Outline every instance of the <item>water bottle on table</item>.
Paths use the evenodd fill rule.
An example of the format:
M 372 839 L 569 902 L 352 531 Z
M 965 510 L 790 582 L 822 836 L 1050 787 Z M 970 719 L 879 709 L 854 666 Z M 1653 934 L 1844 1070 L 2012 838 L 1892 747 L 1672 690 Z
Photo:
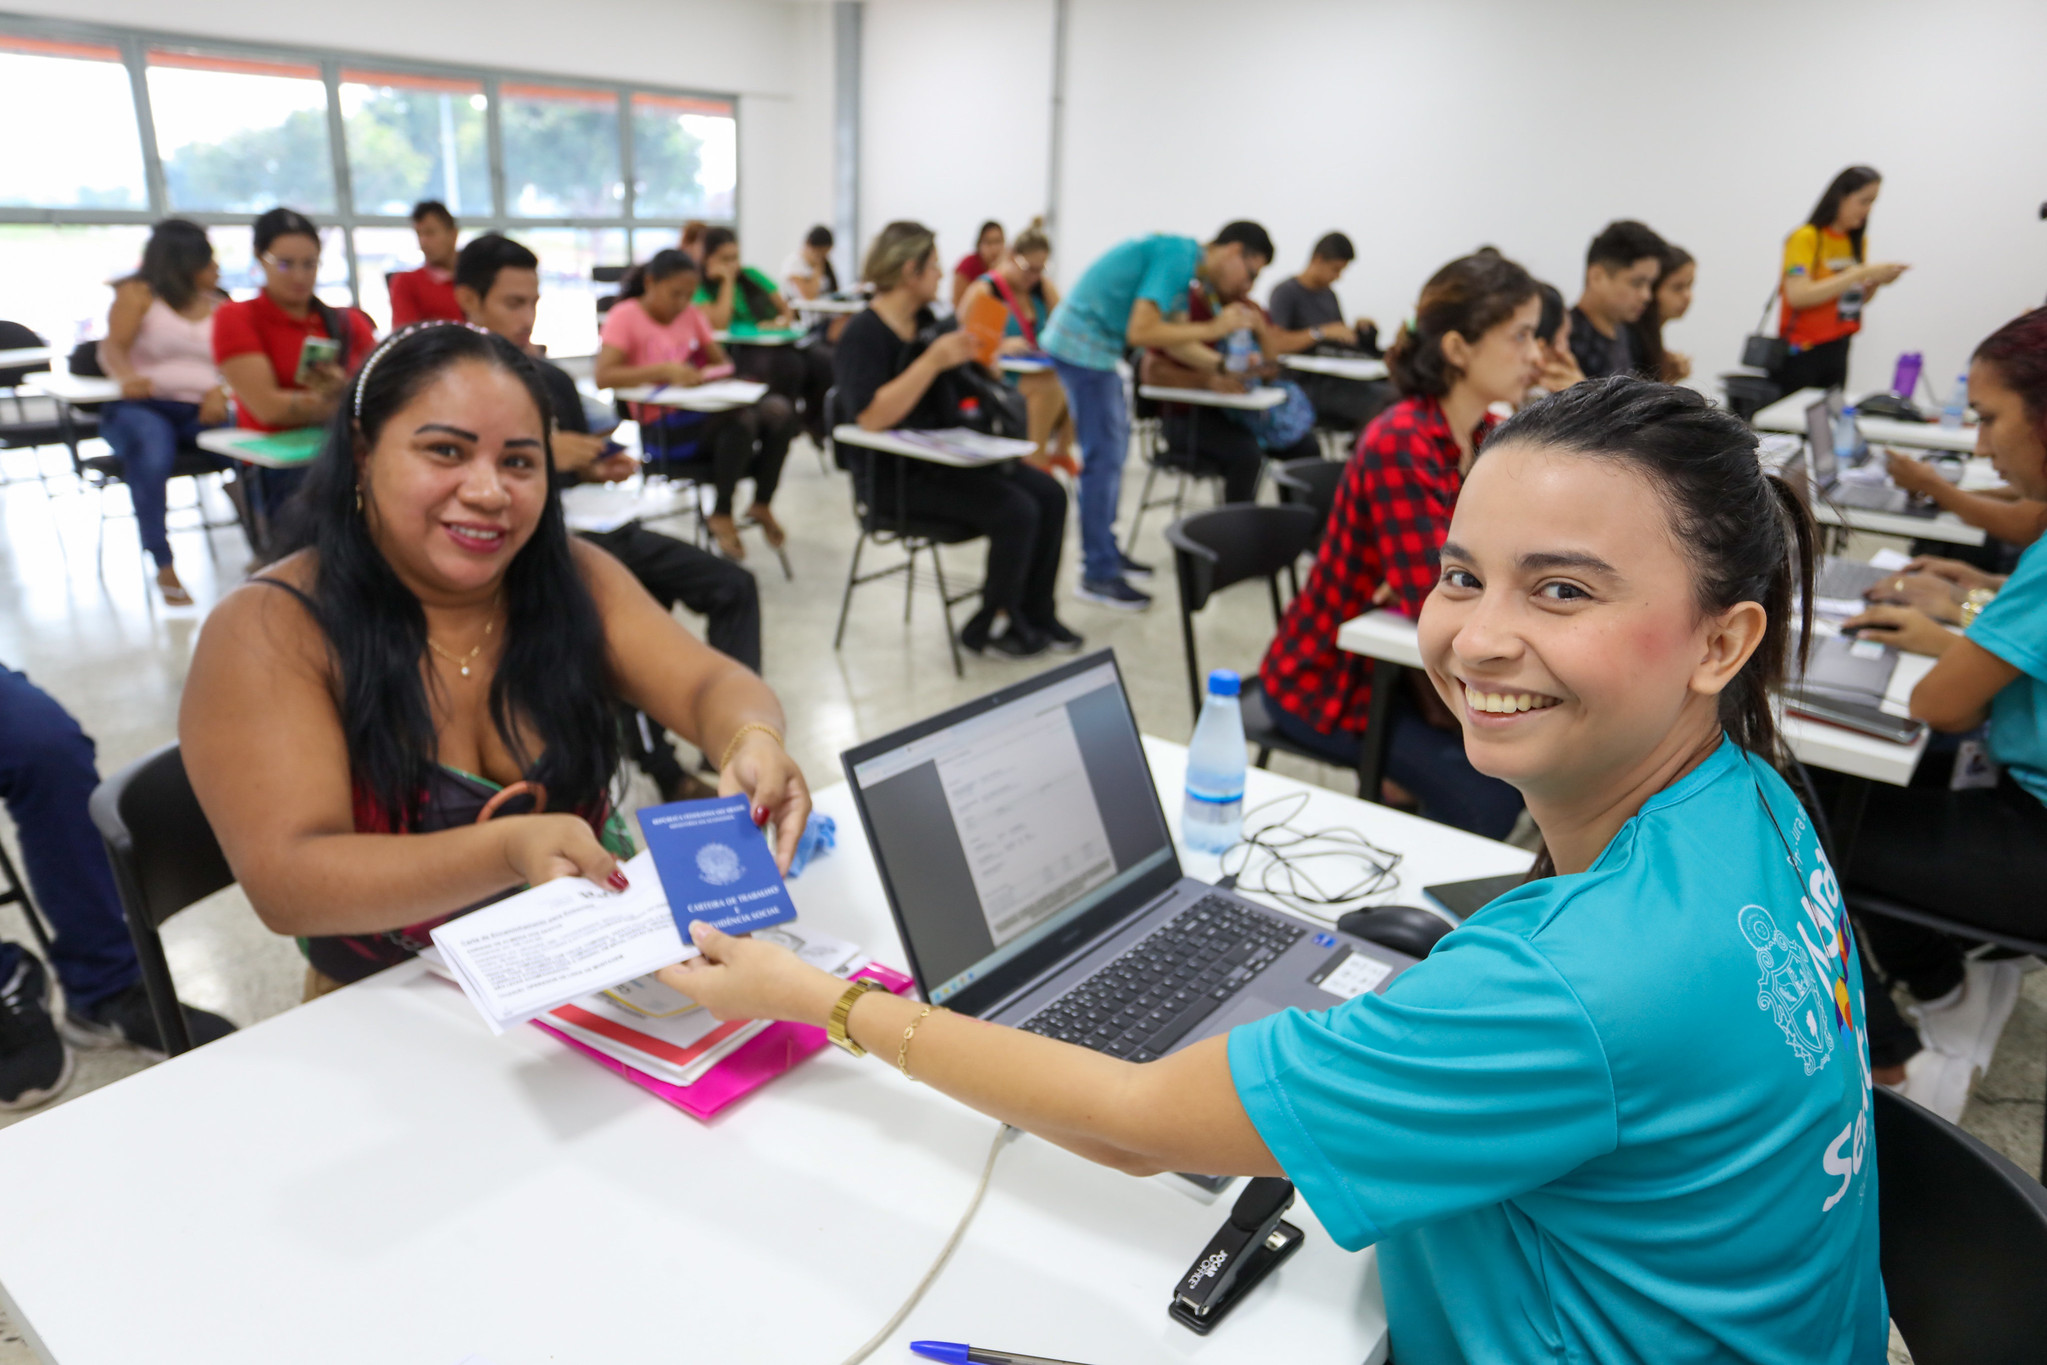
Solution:
M 1207 694 L 1189 747 L 1181 833 L 1189 850 L 1219 854 L 1241 841 L 1242 809 L 1246 770 L 1245 740 L 1239 698 L 1241 683 L 1236 672 L 1218 669 L 1209 673 Z
M 1856 407 L 1848 404 L 1835 419 L 1833 426 L 1834 453 L 1842 466 L 1851 466 L 1860 462 L 1867 452 L 1867 447 L 1860 432 Z
M 1942 428 L 1953 430 L 1963 426 L 1968 405 L 1967 371 L 1958 376 L 1943 407 L 1940 422 Z

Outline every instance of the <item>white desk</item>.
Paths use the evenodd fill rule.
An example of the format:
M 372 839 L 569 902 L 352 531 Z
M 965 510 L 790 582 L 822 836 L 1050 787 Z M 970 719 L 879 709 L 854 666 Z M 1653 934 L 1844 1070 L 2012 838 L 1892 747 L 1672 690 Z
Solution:
M 998 367 L 1005 373 L 1021 375 L 1046 372 L 1052 368 L 1050 361 L 1034 357 L 1017 355 L 998 356 Z
M 1815 720 L 1779 714 L 1783 735 L 1796 757 L 1807 765 L 1897 786 L 1907 785 L 1930 739 L 1924 732 L 1912 744 L 1901 744 Z M 1376 610 L 1346 622 L 1339 628 L 1337 643 L 1345 651 L 1417 669 L 1422 667 L 1415 625 L 1404 616 L 1388 610 Z M 1905 716 L 1911 691 L 1935 663 L 1930 657 L 1901 652 L 1881 708 L 1894 715 Z
M 866 1338 L 912 1289 L 952 1228 L 975 1185 L 995 1123 L 895 1074 L 886 1058 L 853 1059 L 830 1048 L 706 1124 L 668 1107 L 532 1028 L 493 1038 L 458 991 L 414 963 L 394 969 L 0 1131 L 0 1279 L 24 1335 L 62 1365 L 358 1365 L 369 1360 L 451 1365 L 473 1351 L 503 1365 L 598 1361 L 837 1362 Z M 1168 1289 L 1227 1214 L 1158 1180 L 1130 1179 L 1026 1136 L 1002 1151 L 987 1199 L 945 1273 L 875 1362 L 906 1362 L 911 1338 L 967 1339 L 1101 1365 L 1129 1362 L 1376 1362 L 1384 1359 L 1384 1318 L 1373 1255 L 1341 1252 L 1303 1204 L 1288 1216 L 1307 1232 L 1306 1246 L 1206 1339 L 1167 1320 Z M 863 943 L 884 961 L 904 961 L 846 787 L 820 791 L 817 806 L 839 820 L 839 846 L 790 885 L 804 923 Z M 1527 853 L 1312 787 L 1306 822 L 1347 823 L 1406 855 L 1398 899 L 1418 900 L 1420 884 L 1523 869 Z M 1176 825 L 1185 750 L 1147 740 L 1155 776 Z M 1289 778 L 1252 770 L 1246 802 L 1304 788 Z
M 1814 519 L 1819 524 L 1878 534 L 1967 546 L 1981 546 L 1987 538 L 1985 531 L 1963 521 L 1952 513 L 1943 511 L 1931 518 L 1917 517 L 1862 508 L 1840 507 L 1816 497 L 1812 504 Z
M 1873 445 L 1885 444 L 1966 454 L 1976 450 L 1977 432 L 1974 424 L 1951 430 L 1934 423 L 1920 423 L 1858 415 L 1858 425 L 1864 437 Z M 1825 396 L 1825 391 L 1817 388 L 1806 388 L 1795 391 L 1758 411 L 1750 421 L 1756 430 L 1807 434 L 1806 413 L 1810 406 Z
M 31 393 L 46 396 L 63 403 L 75 406 L 119 401 L 122 397 L 122 387 L 119 381 L 110 378 L 74 375 L 70 373 L 53 371 L 35 375 L 24 381 L 23 387 Z
M 0 349 L 0 369 L 10 369 L 26 367 L 47 366 L 55 357 L 55 349 L 50 347 L 27 347 L 23 348 Z
M 1311 373 L 1316 373 L 1360 381 L 1385 380 L 1390 373 L 1384 360 L 1360 356 L 1285 355 L 1279 358 L 1279 363 L 1285 367 Z
M 792 329 L 775 329 L 760 331 L 736 331 L 729 329 L 720 329 L 713 332 L 713 339 L 721 345 L 775 347 L 793 345 L 803 334 Z
M 767 393 L 767 385 L 753 381 L 725 379 L 694 386 L 668 385 L 642 385 L 615 389 L 614 396 L 620 400 L 696 412 L 720 412 L 753 405 Z
M 1266 410 L 1280 405 L 1286 401 L 1286 392 L 1276 388 L 1254 388 L 1242 393 L 1226 393 L 1205 389 L 1193 389 L 1142 384 L 1138 390 L 1141 397 L 1155 401 L 1252 411 Z
M 586 483 L 573 485 L 562 492 L 565 522 L 572 531 L 602 533 L 613 531 L 633 520 L 652 521 L 685 514 L 691 510 L 695 487 L 668 483 L 655 484 L 643 482 L 637 486 L 629 483 Z
M 936 449 L 906 438 L 896 430 L 873 432 L 851 422 L 833 428 L 832 441 L 951 467 L 976 468 L 1003 463 L 1010 459 L 1023 458 L 1035 452 L 1036 447 L 1029 441 L 1017 440 L 1010 442 L 1013 449 L 996 456 L 968 456 Z
M 792 294 L 784 296 L 793 311 L 824 316 L 852 316 L 864 311 L 869 305 L 865 299 L 805 299 Z

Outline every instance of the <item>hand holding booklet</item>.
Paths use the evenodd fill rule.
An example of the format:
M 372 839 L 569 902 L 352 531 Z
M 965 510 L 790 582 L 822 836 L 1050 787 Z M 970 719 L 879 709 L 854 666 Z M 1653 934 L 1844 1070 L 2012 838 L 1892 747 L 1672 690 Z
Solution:
M 431 936 L 452 975 L 495 1033 L 698 954 L 686 937 L 688 922 L 700 919 L 741 935 L 795 918 L 795 910 L 764 838 L 749 817 L 747 799 L 737 796 L 710 801 L 677 802 L 639 812 L 648 849 L 622 865 L 630 889 L 618 893 L 579 877 L 559 877 L 442 925 Z

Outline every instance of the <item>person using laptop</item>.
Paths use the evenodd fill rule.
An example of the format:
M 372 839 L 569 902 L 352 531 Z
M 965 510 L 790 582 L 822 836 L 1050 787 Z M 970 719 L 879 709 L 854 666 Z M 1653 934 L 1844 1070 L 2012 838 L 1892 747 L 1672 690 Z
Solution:
M 1792 607 L 1816 534 L 1800 497 L 1760 469 L 1754 433 L 1689 390 L 1621 378 L 1578 385 L 1516 413 L 1489 440 L 1460 497 L 1420 629 L 1421 653 L 1438 696 L 1461 715 L 1473 765 L 1520 788 L 1546 842 L 1531 879 L 1481 910 L 1383 988 L 1322 1010 L 1277 1012 L 1141 1065 L 845 984 L 770 944 L 692 929 L 704 957 L 660 974 L 722 1018 L 772 1017 L 821 1025 L 968 1105 L 1117 1169 L 1287 1175 L 1342 1246 L 1376 1245 L 1394 1356 L 1401 1361 L 1705 1359 L 1836 1365 L 1882 1359 L 1887 1338 L 1861 972 L 1841 894 L 1810 821 L 1785 781 L 1771 699 L 1792 648 Z
M 1589 243 L 1582 295 L 1571 311 L 1571 345 L 1578 364 L 1587 377 L 1600 378 L 1617 374 L 1649 376 L 1646 359 L 1635 327 L 1651 303 L 1655 286 L 1668 245 L 1651 228 L 1634 220 L 1619 220 L 1609 224 Z
M 804 776 L 781 744 L 787 723 L 775 694 L 751 671 L 702 644 L 653 600 L 614 558 L 569 535 L 550 475 L 548 393 L 526 357 L 502 337 L 460 323 L 425 323 L 384 341 L 345 388 L 332 436 L 308 472 L 297 542 L 286 557 L 227 596 L 209 615 L 193 655 L 178 725 L 185 769 L 235 878 L 267 927 L 303 940 L 309 998 L 414 956 L 433 926 L 526 885 L 568 874 L 624 888 L 616 858 L 630 848 L 611 796 L 619 755 L 618 707 L 631 704 L 718 759 L 721 793 L 747 795 L 758 823 L 772 823 L 780 865 L 793 857 L 811 806 Z
M 1988 722 L 1988 766 L 1969 786 L 1872 784 L 1844 882 L 1954 921 L 2028 937 L 2047 935 L 2047 912 L 2039 889 L 2047 883 L 2047 548 L 2035 540 L 2004 583 L 1980 580 L 1955 607 L 1959 635 L 1914 606 L 1879 604 L 1844 622 L 1841 629 L 1939 659 L 1912 692 L 1910 713 L 1941 732 L 1966 733 Z M 1880 1078 L 1956 1120 L 1966 1102 L 1972 1073 L 1985 1068 L 2016 997 L 2019 970 L 2009 962 L 1966 963 L 1954 939 L 1916 925 L 1870 917 L 1865 931 L 1881 967 L 1920 1000 L 1917 1031 L 1900 1021 L 1871 1036 L 1872 1061 Z M 2047 502 L 2047 308 L 2008 322 L 1977 347 L 1968 372 L 1969 397 L 1980 418 L 1978 449 L 2022 497 Z
M 2047 530 L 2047 503 L 2025 497 L 2009 486 L 1979 491 L 1966 490 L 1949 481 L 1934 464 L 1895 449 L 1884 448 L 1885 467 L 1892 484 L 1924 500 L 1940 511 L 1950 512 L 1965 523 L 1980 529 L 1992 538 L 2020 547 L 2031 545 Z

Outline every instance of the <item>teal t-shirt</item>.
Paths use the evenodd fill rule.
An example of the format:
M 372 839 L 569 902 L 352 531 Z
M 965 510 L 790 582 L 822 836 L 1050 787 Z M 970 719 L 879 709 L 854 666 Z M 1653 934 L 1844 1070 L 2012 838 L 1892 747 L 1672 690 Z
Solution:
M 1725 740 L 1704 763 L 1644 804 L 1586 872 L 1528 883 L 1486 905 L 1386 989 L 1313 1014 L 1293 1010 L 1232 1031 L 1228 1051 L 1235 1088 L 1264 1140 L 1336 1241 L 1351 1249 L 1377 1243 L 1393 1353 L 1402 1365 L 1525 1362 L 1882 1362 L 1887 1341 L 1861 980 L 1837 882 L 1804 812 L 1774 770 Z
M 1157 234 L 1125 241 L 1094 261 L 1062 301 L 1043 337 L 1045 352 L 1069 363 L 1095 369 L 1113 369 L 1124 353 L 1130 316 L 1138 299 L 1151 299 L 1167 318 L 1188 310 L 1187 289 L 1201 261 L 1201 244 L 1190 238 Z
M 2023 552 L 2010 578 L 1965 634 L 1971 641 L 2020 670 L 2020 676 L 2001 689 L 1990 702 L 1989 751 L 2034 798 L 2047 802 L 2047 548 L 2047 540 L 2036 541 Z

